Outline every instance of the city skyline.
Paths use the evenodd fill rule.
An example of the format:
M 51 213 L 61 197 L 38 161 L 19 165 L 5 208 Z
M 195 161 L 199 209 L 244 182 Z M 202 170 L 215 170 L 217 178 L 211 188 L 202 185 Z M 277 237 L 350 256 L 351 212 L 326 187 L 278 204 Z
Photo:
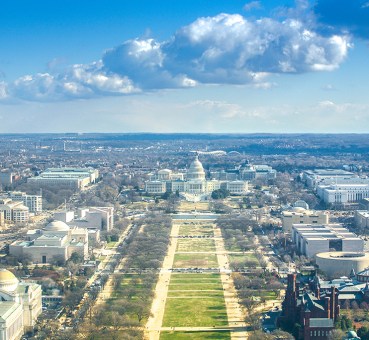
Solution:
M 3 48 L 0 60 L 0 133 L 13 132 L 212 132 L 228 133 L 287 132 L 369 133 L 369 108 L 366 58 L 368 54 L 369 20 L 369 1 L 276 1 L 272 3 L 265 1 L 163 1 L 157 3 L 141 0 L 133 3 L 113 1 L 107 6 L 101 1 L 75 3 L 68 1 L 49 3 L 45 1 L 30 4 L 25 1 L 16 1 L 4 4 L 0 16 L 4 30 L 0 42 Z

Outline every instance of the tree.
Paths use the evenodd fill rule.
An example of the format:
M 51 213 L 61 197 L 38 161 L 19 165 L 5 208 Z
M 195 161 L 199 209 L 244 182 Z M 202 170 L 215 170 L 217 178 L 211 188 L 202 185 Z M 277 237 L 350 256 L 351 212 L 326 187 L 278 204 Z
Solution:
M 217 189 L 212 192 L 211 197 L 213 199 L 223 199 L 229 196 L 230 194 L 230 192 L 228 190 L 224 189 Z
M 293 335 L 287 332 L 283 331 L 279 329 L 277 329 L 271 333 L 273 339 L 276 340 L 293 340 L 296 338 Z
M 146 302 L 137 302 L 139 303 L 135 304 L 135 313 L 137 317 L 138 322 L 141 323 L 142 319 L 150 316 L 150 312 L 149 310 L 150 306 L 147 305 Z
M 369 340 L 369 328 L 365 326 L 362 326 L 362 327 L 358 329 L 357 335 L 363 340 Z
M 60 267 L 65 265 L 65 258 L 61 255 L 53 255 L 51 259 L 50 263 Z

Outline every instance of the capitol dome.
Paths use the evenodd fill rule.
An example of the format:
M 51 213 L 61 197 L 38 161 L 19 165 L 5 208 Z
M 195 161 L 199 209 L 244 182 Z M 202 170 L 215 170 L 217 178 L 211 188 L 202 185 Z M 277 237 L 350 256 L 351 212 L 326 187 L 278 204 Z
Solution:
M 302 213 L 306 212 L 306 209 L 301 207 L 292 207 L 291 209 L 293 212 Z
M 55 220 L 48 224 L 44 229 L 46 231 L 52 231 L 56 232 L 65 231 L 69 231 L 70 229 L 70 227 L 65 223 L 64 222 Z
M 0 290 L 4 290 L 8 292 L 10 292 L 15 291 L 17 287 L 19 282 L 18 280 L 13 273 L 3 268 L 1 269 L 0 270 Z
M 159 174 L 168 174 L 172 173 L 172 171 L 168 169 L 161 169 L 163 170 L 159 170 L 158 173 Z
M 191 164 L 187 172 L 187 179 L 190 180 L 205 180 L 205 172 L 202 163 L 199 161 L 198 156 L 199 155 L 196 155 L 194 160 Z

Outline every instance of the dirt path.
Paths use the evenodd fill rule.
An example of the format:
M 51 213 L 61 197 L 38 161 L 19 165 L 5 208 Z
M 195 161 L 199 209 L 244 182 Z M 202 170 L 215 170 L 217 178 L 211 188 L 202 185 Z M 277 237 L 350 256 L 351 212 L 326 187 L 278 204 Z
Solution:
M 162 269 L 159 275 L 158 282 L 155 289 L 155 297 L 151 309 L 151 317 L 149 318 L 145 328 L 145 339 L 154 340 L 158 340 L 160 337 L 160 332 L 164 315 L 166 298 L 168 293 L 168 289 L 171 273 L 168 269 L 172 268 L 173 266 L 175 251 L 176 251 L 179 229 L 179 225 L 174 223 L 173 224 L 171 234 L 171 240 L 166 257 L 164 259 Z
M 228 319 L 229 328 L 231 329 L 231 339 L 247 339 L 248 335 L 246 331 L 246 323 L 244 322 L 245 312 L 243 311 L 241 306 L 238 302 L 237 294 L 231 275 L 225 273 L 221 273 L 221 279 L 223 287 L 224 292 L 224 296 Z M 216 237 L 215 242 L 217 257 L 220 270 L 229 270 L 229 263 L 228 258 L 225 252 L 224 244 L 220 229 L 214 226 L 214 236 Z

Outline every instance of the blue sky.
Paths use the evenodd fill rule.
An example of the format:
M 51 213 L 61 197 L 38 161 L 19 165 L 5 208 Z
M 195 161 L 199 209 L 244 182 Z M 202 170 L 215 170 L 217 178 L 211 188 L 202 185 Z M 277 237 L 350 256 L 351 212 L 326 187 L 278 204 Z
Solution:
M 278 1 L 202 0 L 118 1 L 20 1 L 14 0 L 3 3 L 0 16 L 0 132 L 222 132 L 369 132 L 369 62 L 369 1 L 354 0 Z

